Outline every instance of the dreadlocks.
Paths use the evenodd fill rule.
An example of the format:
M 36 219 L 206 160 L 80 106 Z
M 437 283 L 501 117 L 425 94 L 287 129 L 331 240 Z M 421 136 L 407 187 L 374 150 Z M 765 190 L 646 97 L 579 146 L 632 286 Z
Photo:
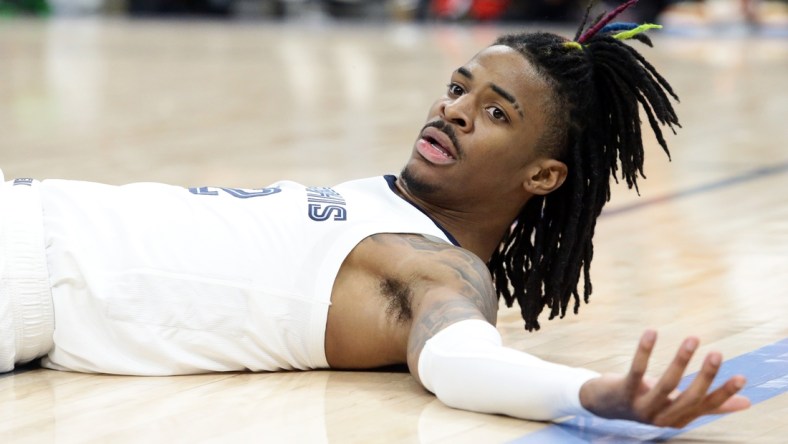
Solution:
M 550 319 L 565 315 L 570 299 L 574 300 L 574 313 L 578 311 L 580 300 L 578 289 L 581 271 L 584 277 L 583 298 L 587 303 L 592 290 L 589 271 L 593 255 L 592 239 L 597 218 L 610 196 L 610 176 L 618 182 L 618 169 L 629 187 L 637 189 L 637 176 L 643 176 L 644 155 L 638 105 L 642 106 L 659 143 L 669 156 L 668 149 L 659 125 L 680 126 L 667 94 L 678 100 L 670 85 L 638 52 L 622 41 L 633 38 L 651 46 L 651 41 L 641 32 L 658 26 L 620 23 L 607 24 L 619 13 L 637 1 L 630 0 L 585 29 L 588 11 L 573 41 L 548 33 L 517 34 L 500 37 L 494 44 L 506 45 L 520 52 L 535 68 L 553 90 L 554 104 L 547 110 L 549 130 L 541 138 L 538 149 L 566 163 L 570 173 L 562 187 L 547 196 L 533 196 L 521 211 L 507 236 L 502 241 L 489 263 L 498 295 L 511 307 L 517 299 L 527 330 L 540 329 L 538 317 L 545 306 L 550 307 Z

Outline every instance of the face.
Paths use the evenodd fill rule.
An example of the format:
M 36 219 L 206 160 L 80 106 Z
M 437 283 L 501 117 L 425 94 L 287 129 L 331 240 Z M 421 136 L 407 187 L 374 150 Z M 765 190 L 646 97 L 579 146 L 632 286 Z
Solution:
M 405 187 L 413 194 L 468 203 L 476 201 L 522 196 L 524 192 L 523 184 L 533 164 L 539 160 L 536 151 L 537 143 L 545 128 L 547 118 L 543 112 L 550 98 L 550 89 L 527 60 L 516 51 L 506 46 L 492 46 L 482 51 L 466 64 L 453 72 L 445 93 L 431 108 L 427 121 L 414 145 L 411 157 L 401 175 Z

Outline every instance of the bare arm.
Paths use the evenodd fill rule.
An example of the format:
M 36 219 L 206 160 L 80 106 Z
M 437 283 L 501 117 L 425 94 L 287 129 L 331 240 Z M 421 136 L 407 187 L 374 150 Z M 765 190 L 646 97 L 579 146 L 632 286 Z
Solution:
M 431 275 L 423 285 L 422 291 L 413 303 L 413 318 L 408 343 L 407 358 L 410 371 L 416 379 L 421 382 L 418 372 L 418 359 L 427 341 L 440 331 L 457 322 L 470 319 L 484 320 L 495 326 L 497 320 L 498 306 L 490 274 L 485 264 L 477 257 L 471 253 L 457 248 L 433 242 L 422 237 L 409 237 L 408 240 L 413 248 L 427 252 L 427 265 Z
M 525 353 L 502 346 L 501 336 L 494 326 L 497 308 L 497 302 L 490 275 L 485 264 L 471 253 L 455 248 L 429 244 L 425 240 L 425 244 L 415 244 L 416 249 L 439 248 L 417 256 L 427 259 L 417 269 L 426 271 L 419 284 L 414 286 L 413 316 L 407 354 L 410 371 L 426 389 L 434 393 L 442 402 L 451 407 L 478 412 L 500 414 L 535 420 L 550 420 L 583 411 L 578 396 L 581 385 L 598 374 L 594 372 L 547 362 Z
M 697 339 L 691 338 L 685 341 L 673 362 L 656 383 L 643 378 L 656 335 L 648 331 L 641 340 L 628 375 L 600 375 L 589 371 L 545 362 L 528 354 L 500 346 L 500 337 L 494 329 L 477 321 L 496 322 L 497 301 L 486 266 L 478 258 L 463 250 L 434 244 L 425 239 L 411 238 L 411 247 L 430 252 L 421 269 L 429 269 L 426 280 L 413 302 L 413 315 L 407 354 L 410 371 L 423 385 L 450 406 L 476 411 L 505 414 L 527 419 L 550 420 L 585 410 L 602 417 L 633 420 L 663 426 L 681 427 L 702 415 L 737 411 L 749 407 L 747 399 L 734 394 L 744 385 L 744 378 L 736 375 L 715 391 L 708 390 L 721 362 L 721 356 L 715 352 L 707 356 L 699 376 L 687 390 L 680 394 L 674 392 L 697 345 Z M 420 361 L 430 340 L 440 343 L 427 353 L 431 375 L 420 374 Z M 461 322 L 469 327 L 453 340 L 448 335 L 455 335 Z

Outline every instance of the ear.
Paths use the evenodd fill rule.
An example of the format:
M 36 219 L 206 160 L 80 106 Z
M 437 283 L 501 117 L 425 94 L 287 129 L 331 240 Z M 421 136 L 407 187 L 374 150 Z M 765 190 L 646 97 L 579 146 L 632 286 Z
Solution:
M 546 195 L 558 188 L 564 183 L 568 173 L 568 168 L 564 163 L 554 159 L 539 159 L 527 168 L 527 174 L 523 186 L 526 191 L 535 195 Z

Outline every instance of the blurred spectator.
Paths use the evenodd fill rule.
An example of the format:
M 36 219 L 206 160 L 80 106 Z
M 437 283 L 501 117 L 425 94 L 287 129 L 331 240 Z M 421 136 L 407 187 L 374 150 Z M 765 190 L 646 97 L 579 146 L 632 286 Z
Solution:
M 226 16 L 230 14 L 233 0 L 128 0 L 128 12 L 132 15 L 136 16 L 157 15 L 205 15 Z
M 421 19 L 434 18 L 445 20 L 483 20 L 576 23 L 580 20 L 589 0 L 420 0 L 419 6 L 416 16 Z M 625 19 L 639 21 L 654 21 L 659 12 L 666 6 L 669 0 L 651 0 L 641 2 L 633 11 L 627 13 Z M 592 16 L 613 8 L 621 2 L 616 0 L 597 1 L 592 12 Z
M 764 27 L 784 27 L 788 30 L 788 0 L 643 0 L 622 19 L 626 21 L 647 22 L 664 24 L 676 31 L 689 31 L 711 25 L 739 23 Z M 421 19 L 488 21 L 577 22 L 587 6 L 587 0 L 417 0 L 415 19 Z M 592 12 L 592 16 L 616 6 L 624 0 L 600 0 Z
M 506 14 L 505 20 L 518 21 L 543 22 L 578 22 L 582 15 L 587 2 L 580 0 L 512 0 L 511 5 Z

